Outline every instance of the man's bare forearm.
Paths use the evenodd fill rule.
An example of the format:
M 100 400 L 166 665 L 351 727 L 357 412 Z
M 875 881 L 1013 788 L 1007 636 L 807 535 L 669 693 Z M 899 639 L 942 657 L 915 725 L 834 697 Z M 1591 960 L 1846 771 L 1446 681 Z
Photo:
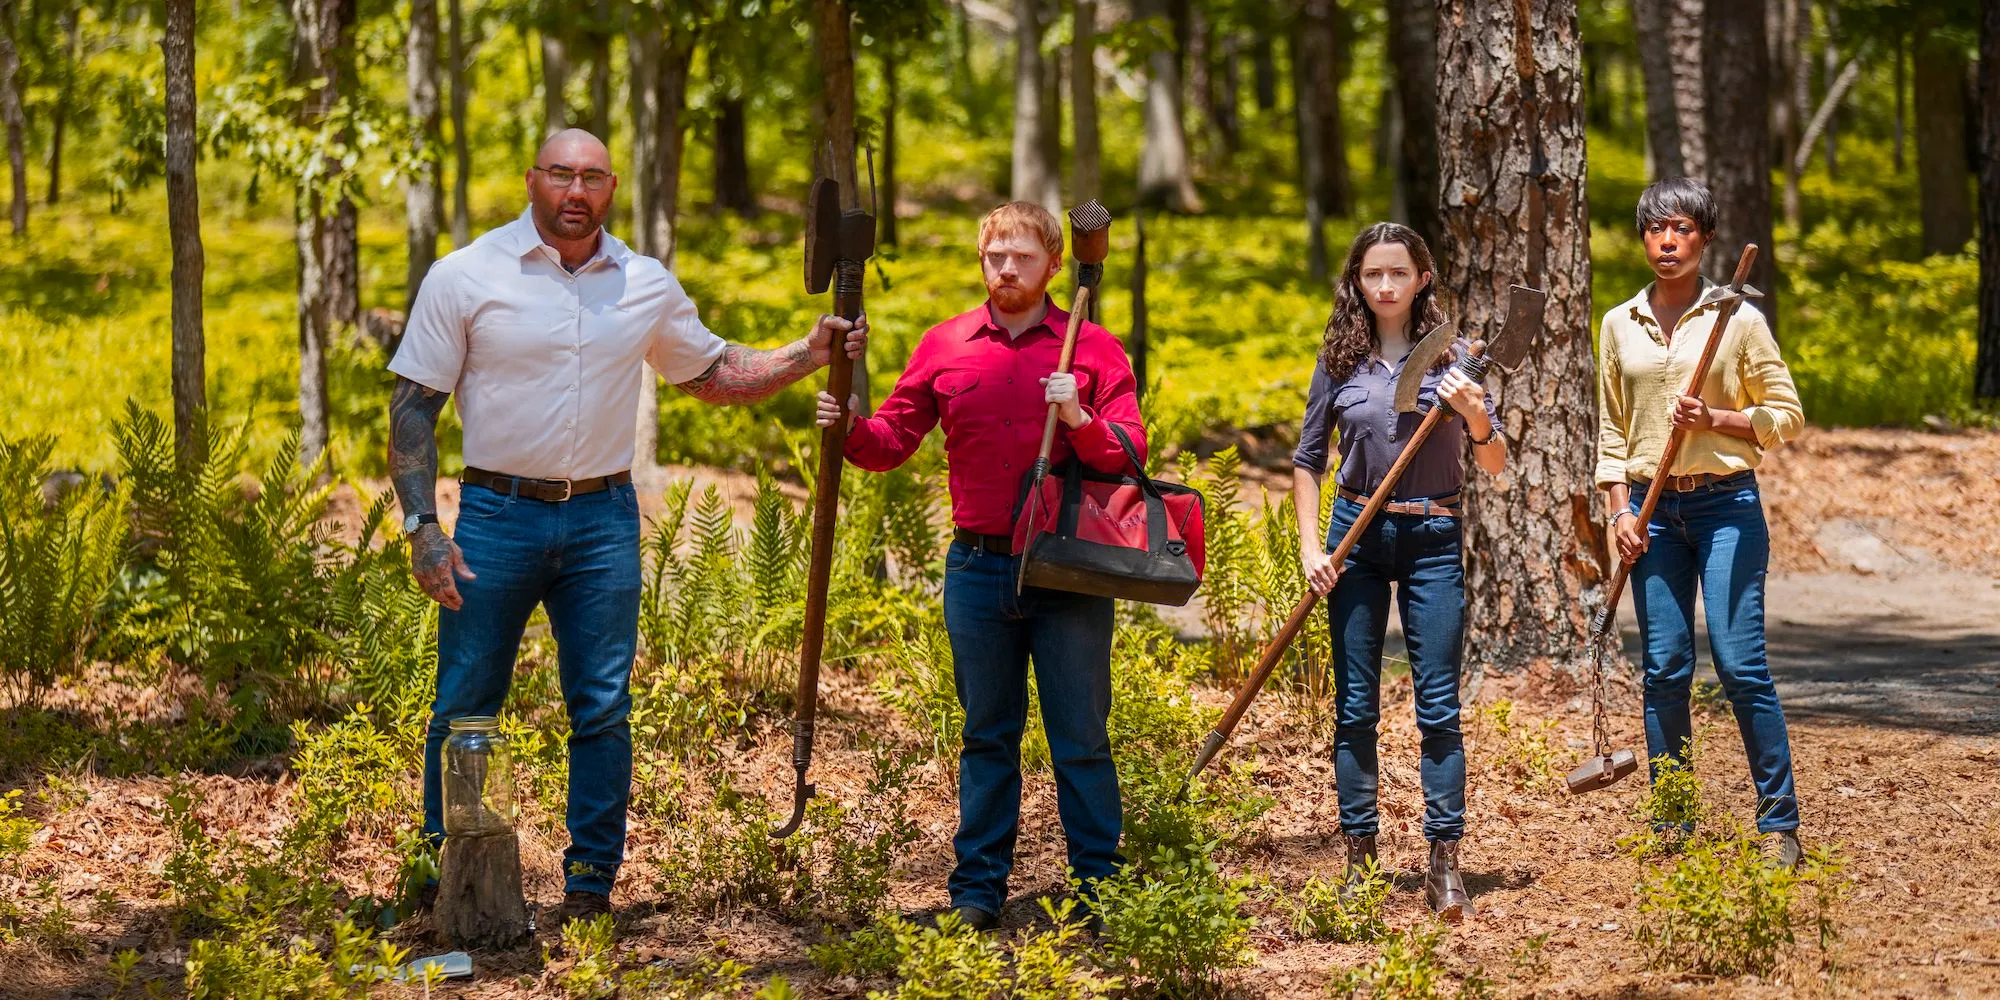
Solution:
M 389 473 L 404 515 L 435 513 L 437 508 L 435 491 L 438 468 L 436 429 L 438 419 L 449 395 L 399 376 L 390 403 Z
M 767 398 L 819 368 L 806 341 L 800 340 L 779 348 L 764 350 L 731 343 L 714 364 L 700 376 L 677 385 L 680 390 L 705 402 L 720 405 L 737 405 L 757 402 Z

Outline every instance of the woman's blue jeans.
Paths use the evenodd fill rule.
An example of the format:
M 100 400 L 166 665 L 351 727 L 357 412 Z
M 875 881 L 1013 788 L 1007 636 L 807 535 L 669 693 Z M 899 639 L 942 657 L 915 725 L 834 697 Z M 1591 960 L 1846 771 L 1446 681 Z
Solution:
M 436 696 L 425 749 L 424 794 L 426 835 L 437 843 L 443 838 L 440 749 L 452 718 L 499 714 L 507 696 L 523 632 L 536 605 L 545 606 L 556 640 L 560 683 L 570 722 L 567 822 L 571 843 L 564 856 L 566 889 L 609 893 L 623 856 L 632 767 L 630 674 L 636 650 L 641 586 L 640 522 L 635 487 L 627 484 L 555 504 L 466 485 L 453 535 L 476 579 L 457 581 L 463 608 L 441 611 Z
M 1757 828 L 1764 833 L 1797 829 L 1800 822 L 1786 722 L 1767 661 L 1764 611 L 1769 539 L 1755 474 L 1745 471 L 1688 492 L 1663 491 L 1648 529 L 1649 549 L 1632 568 L 1633 597 L 1644 644 L 1644 710 L 1649 759 L 1664 755 L 1683 762 L 1692 731 L 1689 702 L 1696 657 L 1693 623 L 1697 586 L 1703 596 L 1712 657 L 1724 692 L 1733 707 L 1758 799 Z M 1638 514 L 1647 484 L 1633 484 L 1631 509 Z
M 1056 784 L 1058 814 L 1067 837 L 1069 866 L 1088 892 L 1095 881 L 1114 874 L 1124 861 L 1117 849 L 1122 829 L 1122 804 L 1107 728 L 1111 699 L 1110 661 L 1114 627 L 1112 599 L 1037 588 L 1016 595 L 1015 560 L 957 542 L 948 551 L 944 589 L 945 618 L 953 654 L 956 694 L 965 712 L 959 786 L 960 824 L 953 843 L 957 863 L 949 879 L 950 902 L 998 914 L 1005 900 L 1018 829 L 1022 783 L 1019 758 L 1027 711 L 1027 672 L 1032 659 Z
M 1461 557 L 1459 520 L 1454 517 L 1381 514 L 1370 524 L 1347 559 L 1339 582 L 1328 598 L 1336 687 L 1335 763 L 1341 828 L 1348 835 L 1373 836 L 1378 832 L 1378 734 L 1381 664 L 1391 586 L 1393 582 L 1411 663 L 1416 718 L 1421 738 L 1420 774 L 1425 800 L 1424 836 L 1429 840 L 1457 840 L 1464 831 L 1466 768 L 1460 724 L 1459 679 L 1463 642 L 1464 572 Z M 1326 549 L 1331 551 L 1356 520 L 1364 505 L 1344 498 L 1334 501 Z

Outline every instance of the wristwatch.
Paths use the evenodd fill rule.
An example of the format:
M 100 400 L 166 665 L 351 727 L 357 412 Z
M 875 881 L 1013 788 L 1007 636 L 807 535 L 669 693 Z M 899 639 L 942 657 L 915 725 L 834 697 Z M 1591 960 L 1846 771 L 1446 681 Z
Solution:
M 403 522 L 403 528 L 406 536 L 416 533 L 423 524 L 439 524 L 438 515 L 434 512 L 407 515 Z

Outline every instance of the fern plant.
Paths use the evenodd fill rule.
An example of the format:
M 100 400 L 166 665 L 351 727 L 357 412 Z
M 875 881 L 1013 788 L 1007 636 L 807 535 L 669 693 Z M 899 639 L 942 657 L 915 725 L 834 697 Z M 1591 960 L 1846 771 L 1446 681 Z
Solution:
M 89 485 L 69 490 L 52 504 L 44 502 L 41 484 L 50 477 L 51 438 L 14 442 L 0 437 L 0 680 L 9 688 L 15 704 L 37 705 L 51 684 L 76 669 L 100 623 L 100 608 L 123 558 L 127 493 L 123 488 L 108 494 Z

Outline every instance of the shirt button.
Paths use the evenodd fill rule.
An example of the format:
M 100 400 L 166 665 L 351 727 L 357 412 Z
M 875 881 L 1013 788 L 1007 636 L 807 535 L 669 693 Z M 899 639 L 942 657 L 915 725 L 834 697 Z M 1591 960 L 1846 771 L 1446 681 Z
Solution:
M 568 386 L 568 391 L 574 392 L 577 388 L 576 384 L 573 383 Z

